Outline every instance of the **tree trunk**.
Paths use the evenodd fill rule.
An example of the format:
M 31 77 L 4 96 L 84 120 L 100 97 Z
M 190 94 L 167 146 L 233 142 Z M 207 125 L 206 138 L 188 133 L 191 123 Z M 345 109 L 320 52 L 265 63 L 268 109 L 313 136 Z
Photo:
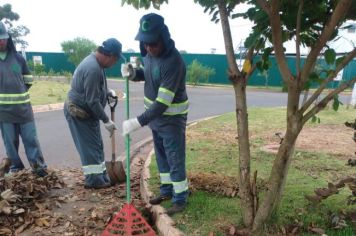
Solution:
M 258 210 L 255 217 L 252 229 L 253 235 L 259 235 L 261 232 L 263 224 L 265 223 L 273 211 L 278 207 L 281 197 L 287 178 L 289 168 L 293 154 L 296 140 L 303 126 L 302 121 L 302 116 L 298 112 L 298 106 L 300 93 L 296 83 L 291 82 L 288 89 L 287 122 L 287 130 L 279 149 L 271 171 L 270 178 L 268 184 L 268 189 Z
M 229 78 L 232 82 L 234 87 L 236 107 L 237 131 L 238 135 L 239 157 L 239 193 L 241 200 L 241 206 L 243 219 L 245 227 L 251 227 L 253 222 L 255 205 L 254 207 L 254 201 L 251 189 L 250 178 L 250 147 L 249 142 L 248 119 L 246 96 L 247 77 L 243 75 L 238 69 L 234 53 L 231 34 L 225 0 L 219 0 L 218 3 L 219 11 L 223 33 L 224 35 L 225 47 L 229 68 Z
M 241 199 L 241 205 L 244 223 L 246 227 L 251 227 L 252 225 L 255 212 L 254 199 L 252 193 L 251 187 L 250 172 L 250 148 L 249 141 L 248 118 L 246 98 L 246 83 L 239 81 L 238 84 L 234 84 L 235 95 L 236 103 L 236 110 L 237 128 L 238 136 L 239 158 L 239 195 Z

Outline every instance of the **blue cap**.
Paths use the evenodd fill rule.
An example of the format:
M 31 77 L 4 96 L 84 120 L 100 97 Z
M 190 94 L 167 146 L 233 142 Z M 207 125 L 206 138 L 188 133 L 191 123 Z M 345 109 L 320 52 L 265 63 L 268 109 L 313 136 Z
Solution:
M 110 55 L 113 55 L 118 57 L 119 58 L 120 58 L 122 50 L 122 45 L 117 39 L 113 38 L 109 38 L 103 42 L 101 47 L 103 51 Z
M 0 21 L 0 39 L 8 39 L 9 37 L 9 35 L 7 31 L 4 23 Z
M 146 43 L 150 43 L 157 42 L 160 36 L 163 29 L 165 28 L 164 19 L 163 17 L 157 14 L 153 13 L 149 13 L 149 14 L 143 16 L 140 20 L 140 26 L 139 31 L 135 38 L 135 40 Z

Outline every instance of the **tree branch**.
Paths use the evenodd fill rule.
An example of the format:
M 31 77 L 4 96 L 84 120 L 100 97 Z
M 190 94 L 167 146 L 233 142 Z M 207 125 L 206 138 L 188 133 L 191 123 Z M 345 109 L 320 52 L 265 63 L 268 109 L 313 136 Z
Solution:
M 303 105 L 300 110 L 301 114 L 303 114 L 311 105 L 318 97 L 320 95 L 327 85 L 337 74 L 340 71 L 356 56 L 356 49 L 355 47 L 352 51 L 347 54 L 343 60 L 337 67 L 334 72 L 335 73 L 331 73 L 322 83 L 319 87 L 313 94 Z
M 300 0 L 297 16 L 296 31 L 296 73 L 297 71 L 296 76 L 299 81 L 300 77 L 300 65 L 301 67 L 300 60 L 300 35 L 301 23 L 301 19 L 304 2 L 303 0 Z
M 282 27 L 279 12 L 280 11 L 279 7 L 280 1 L 278 0 L 272 0 L 272 3 L 270 8 L 271 12 L 271 14 L 269 14 L 269 18 L 272 30 L 272 39 L 274 47 L 275 55 L 282 77 L 282 78 L 287 85 L 290 84 L 290 79 L 294 78 L 293 77 L 289 69 L 284 52 L 282 37 Z
M 301 77 L 303 81 L 303 84 L 308 78 L 308 76 L 312 70 L 314 66 L 314 63 L 319 55 L 321 51 L 325 46 L 328 41 L 334 32 L 340 21 L 343 19 L 350 8 L 352 0 L 340 0 L 337 5 L 329 21 L 326 25 L 318 40 L 313 46 L 306 60 L 303 68 Z
M 241 77 L 241 73 L 238 68 L 236 62 L 235 57 L 234 50 L 229 22 L 227 9 L 226 8 L 226 1 L 224 0 L 218 0 L 217 3 L 219 10 L 220 18 L 223 34 L 225 48 L 227 60 L 228 60 L 228 65 L 232 68 L 229 68 L 229 78 L 232 79 L 233 84 L 237 81 L 233 81 L 236 79 L 240 77 Z
M 336 95 L 343 91 L 352 84 L 356 82 L 356 77 L 354 77 L 354 78 L 343 83 L 337 88 L 332 91 L 326 96 L 314 107 L 306 114 L 304 115 L 302 119 L 302 123 L 303 125 L 313 116 L 325 108 L 325 107 L 334 97 Z
M 256 0 L 257 4 L 268 14 L 266 15 L 270 15 L 270 7 L 266 0 Z

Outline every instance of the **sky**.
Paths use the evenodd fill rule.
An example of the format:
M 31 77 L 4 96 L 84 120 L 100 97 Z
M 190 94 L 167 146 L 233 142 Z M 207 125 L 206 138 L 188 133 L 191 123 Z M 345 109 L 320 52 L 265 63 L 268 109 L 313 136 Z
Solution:
M 163 16 L 178 50 L 184 50 L 190 53 L 211 53 L 214 47 L 217 54 L 224 54 L 225 52 L 221 26 L 220 23 L 216 24 L 210 21 L 211 17 L 206 13 L 204 13 L 204 8 L 197 4 L 192 0 L 170 0 L 168 5 L 164 3 L 159 11 L 152 8 L 145 10 L 137 10 L 128 5 L 121 6 L 121 0 L 9 0 L 0 0 L 0 5 L 7 3 L 12 4 L 12 11 L 20 14 L 20 19 L 13 24 L 16 25 L 24 25 L 30 29 L 30 33 L 24 38 L 29 44 L 25 51 L 50 52 L 61 52 L 61 42 L 73 39 L 77 37 L 84 37 L 91 40 L 99 46 L 106 38 L 115 37 L 123 44 L 123 52 L 132 49 L 136 52 L 139 52 L 138 42 L 134 40 L 138 30 L 140 18 L 145 14 L 153 12 L 157 13 Z M 236 48 L 248 35 L 252 24 L 245 20 L 231 20 L 231 26 L 234 45 Z
M 121 6 L 121 0 L 0 0 L 1 6 L 7 3 L 12 4 L 12 10 L 20 15 L 19 21 L 14 22 L 14 25 L 25 25 L 30 29 L 30 33 L 24 38 L 29 44 L 25 51 L 38 52 L 61 52 L 61 42 L 71 40 L 77 37 L 84 37 L 100 45 L 107 38 L 115 37 L 122 43 L 124 52 L 131 48 L 138 53 L 138 42 L 134 40 L 138 30 L 140 18 L 145 14 L 154 12 L 163 16 L 178 50 L 183 50 L 189 53 L 211 53 L 213 48 L 217 54 L 225 54 L 224 42 L 220 23 L 216 24 L 210 21 L 211 16 L 204 12 L 204 8 L 190 0 L 169 0 L 169 4 L 162 5 L 160 10 L 150 9 L 146 10 L 142 9 L 138 10 L 128 5 Z M 234 47 L 236 50 L 249 35 L 252 25 L 249 21 L 241 19 L 233 19 L 230 23 Z M 356 33 L 348 34 L 343 33 L 341 39 L 332 46 L 339 52 L 349 51 L 356 45 Z M 288 53 L 295 53 L 295 46 L 293 42 L 285 44 Z M 245 5 L 239 6 L 238 11 L 244 11 L 249 8 Z M 306 54 L 308 49 L 302 49 L 302 53 Z

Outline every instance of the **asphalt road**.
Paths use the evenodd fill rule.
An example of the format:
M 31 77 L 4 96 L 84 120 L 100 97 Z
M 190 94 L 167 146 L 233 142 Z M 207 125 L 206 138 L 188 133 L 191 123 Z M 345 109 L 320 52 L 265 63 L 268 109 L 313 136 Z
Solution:
M 38 134 L 44 157 L 49 167 L 81 167 L 80 159 L 75 148 L 73 141 L 62 110 L 55 111 L 36 113 L 35 117 Z M 229 112 L 234 112 L 235 106 L 234 91 L 232 87 L 188 87 L 188 93 L 190 104 L 190 109 L 187 120 L 192 121 Z M 287 93 L 255 91 L 248 91 L 247 96 L 248 106 L 253 107 L 267 107 L 286 106 Z M 140 114 L 144 111 L 143 102 L 143 83 L 136 83 L 130 82 L 130 117 L 134 117 Z M 125 101 L 120 99 L 115 111 L 116 123 L 118 127 L 116 134 L 117 152 L 117 156 L 124 152 L 124 139 L 121 135 L 121 124 L 125 117 Z M 151 135 L 149 128 L 145 127 L 131 134 L 132 145 L 147 138 Z M 104 149 L 107 161 L 111 159 L 111 140 L 106 130 L 102 125 L 102 134 L 104 142 Z M 109 87 L 119 91 L 124 91 L 124 82 L 109 81 Z M 20 150 L 20 154 L 26 166 L 28 165 L 23 147 L 21 142 Z M 5 156 L 5 150 L 2 142 L 0 142 L 0 158 Z M 106 114 L 110 113 L 108 106 Z

